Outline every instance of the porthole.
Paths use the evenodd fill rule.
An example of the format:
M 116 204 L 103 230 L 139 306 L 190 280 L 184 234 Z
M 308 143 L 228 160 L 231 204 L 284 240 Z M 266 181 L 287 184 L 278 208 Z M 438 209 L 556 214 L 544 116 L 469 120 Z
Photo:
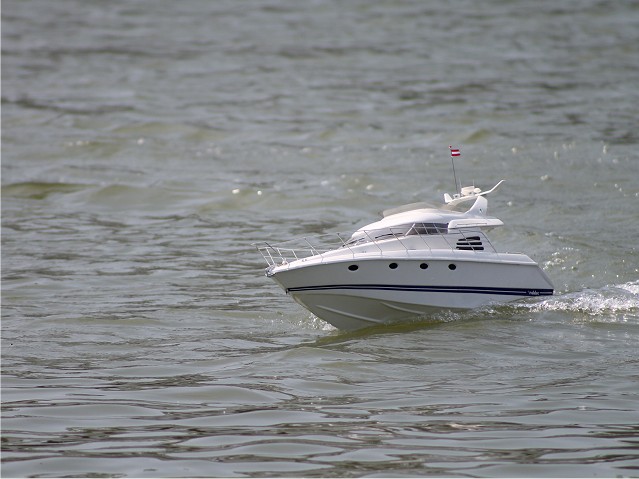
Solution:
M 421 263 L 420 266 L 421 269 L 424 270 L 428 269 L 428 264 L 426 263 Z
M 389 266 L 390 269 L 396 269 L 398 266 L 398 264 L 396 263 L 390 263 Z
M 357 266 L 359 265 L 353 264 L 348 266 L 349 271 L 357 271 L 359 267 Z
M 452 271 L 454 271 L 457 267 L 456 265 L 451 263 L 451 264 L 448 265 L 448 268 Z

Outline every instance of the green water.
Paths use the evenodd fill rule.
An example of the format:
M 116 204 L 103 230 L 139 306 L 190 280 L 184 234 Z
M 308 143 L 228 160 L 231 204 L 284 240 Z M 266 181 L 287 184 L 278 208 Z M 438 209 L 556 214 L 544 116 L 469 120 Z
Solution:
M 636 111 L 639 100 L 639 11 L 634 2 L 293 2 L 91 2 L 3 1 L 2 23 L 2 477 L 337 477 L 382 476 L 555 477 L 636 476 L 639 471 L 639 251 L 639 162 Z M 437 201 L 453 188 L 448 145 L 462 148 L 455 170 L 462 181 L 486 188 L 507 179 L 490 202 L 490 213 L 506 222 L 490 236 L 499 251 L 523 251 L 539 262 L 556 286 L 556 296 L 460 314 L 445 311 L 411 323 L 341 334 L 303 309 L 263 275 L 264 263 L 250 243 L 355 229 L 376 220 L 381 210 L 416 201 Z

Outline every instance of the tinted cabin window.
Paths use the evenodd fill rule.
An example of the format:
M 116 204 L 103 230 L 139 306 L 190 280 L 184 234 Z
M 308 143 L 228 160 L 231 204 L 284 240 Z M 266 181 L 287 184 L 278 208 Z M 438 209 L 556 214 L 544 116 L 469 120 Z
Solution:
M 365 233 L 358 233 L 344 244 L 347 246 L 352 246 L 369 242 L 372 240 L 385 240 L 400 236 L 419 235 L 425 235 L 448 234 L 448 223 L 410 223 L 377 230 L 372 230 Z
M 422 235 L 445 234 L 448 232 L 448 224 L 444 223 L 415 223 L 408 232 L 407 235 Z

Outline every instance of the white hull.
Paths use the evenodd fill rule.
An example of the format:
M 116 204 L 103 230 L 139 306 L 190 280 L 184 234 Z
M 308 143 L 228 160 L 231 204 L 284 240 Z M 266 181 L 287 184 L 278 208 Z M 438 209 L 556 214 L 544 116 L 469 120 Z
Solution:
M 488 304 L 508 302 L 528 297 L 553 294 L 553 285 L 535 262 L 523 254 L 484 253 L 482 257 L 472 252 L 457 252 L 455 256 L 431 254 L 427 257 L 385 256 L 376 258 L 340 260 L 333 262 L 274 268 L 268 275 L 298 302 L 316 315 L 340 329 L 356 329 L 376 324 L 400 321 L 427 314 L 440 309 L 472 309 Z M 354 265 L 358 266 L 354 272 L 348 268 Z

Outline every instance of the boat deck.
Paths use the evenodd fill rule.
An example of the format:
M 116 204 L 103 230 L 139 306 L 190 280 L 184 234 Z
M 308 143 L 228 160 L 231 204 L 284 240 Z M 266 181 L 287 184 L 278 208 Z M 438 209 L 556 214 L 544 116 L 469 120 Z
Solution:
M 413 254 L 417 251 L 448 251 L 452 252 L 469 251 L 477 254 L 497 252 L 483 231 L 469 228 L 457 229 L 452 232 L 435 231 L 417 226 L 408 231 L 404 230 L 381 236 L 376 236 L 376 230 L 364 230 L 365 238 L 354 243 L 350 241 L 350 237 L 337 233 L 308 237 L 303 237 L 279 243 L 260 242 L 253 244 L 260 253 L 269 267 L 273 267 L 291 263 L 295 261 L 317 256 L 323 258 L 331 258 L 335 256 L 342 256 L 348 251 L 352 258 L 362 255 L 369 256 L 376 253 L 383 255 L 396 252 L 405 252 L 407 256 Z

